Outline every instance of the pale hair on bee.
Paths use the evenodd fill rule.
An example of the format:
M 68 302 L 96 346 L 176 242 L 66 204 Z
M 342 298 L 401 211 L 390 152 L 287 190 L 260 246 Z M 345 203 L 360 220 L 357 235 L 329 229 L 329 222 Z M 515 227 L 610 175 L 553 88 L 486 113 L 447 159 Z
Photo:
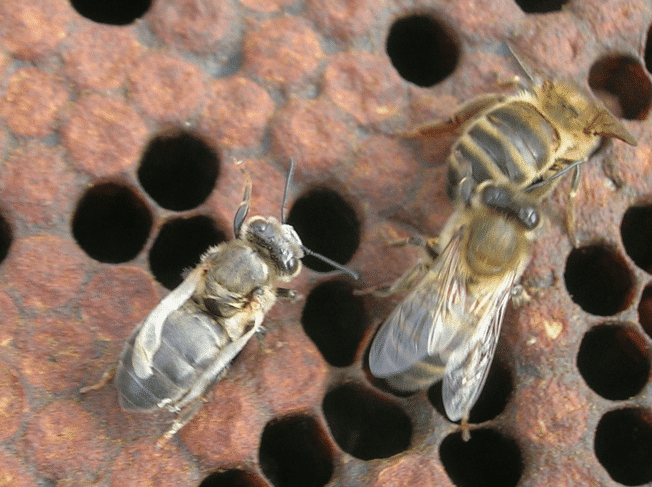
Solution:
M 203 396 L 211 386 L 225 374 L 227 367 L 255 333 L 261 330 L 264 317 L 279 298 L 291 299 L 297 296 L 293 290 L 276 286 L 277 282 L 289 282 L 301 272 L 303 255 L 313 255 L 358 280 L 357 274 L 339 264 L 304 247 L 294 228 L 286 223 L 285 209 L 294 166 L 291 160 L 281 209 L 282 222 L 270 217 L 255 216 L 245 221 L 249 208 L 252 184 L 250 177 L 241 165 L 246 180 L 243 200 L 234 216 L 234 240 L 209 248 L 197 266 L 188 274 L 180 285 L 167 295 L 135 329 L 127 342 L 117 363 L 108 370 L 97 384 L 82 388 L 81 394 L 101 388 L 114 377 L 120 404 L 124 411 L 152 413 L 165 408 L 178 414 L 175 421 L 158 442 L 160 447 L 191 419 L 201 407 Z

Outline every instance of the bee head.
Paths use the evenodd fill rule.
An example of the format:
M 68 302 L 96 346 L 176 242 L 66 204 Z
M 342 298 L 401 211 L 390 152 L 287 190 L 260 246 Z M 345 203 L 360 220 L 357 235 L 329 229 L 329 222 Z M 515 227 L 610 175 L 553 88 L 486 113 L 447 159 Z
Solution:
M 255 216 L 248 221 L 242 233 L 243 240 L 250 244 L 277 272 L 281 280 L 289 280 L 297 276 L 301 269 L 301 259 L 304 255 L 302 243 L 293 226 L 282 224 L 272 217 L 266 218 Z

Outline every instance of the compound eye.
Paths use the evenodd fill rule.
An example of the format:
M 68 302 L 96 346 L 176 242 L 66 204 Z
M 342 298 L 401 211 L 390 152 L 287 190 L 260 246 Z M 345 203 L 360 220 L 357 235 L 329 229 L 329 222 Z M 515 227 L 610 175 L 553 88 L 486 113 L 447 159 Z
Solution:
M 285 262 L 285 269 L 288 275 L 292 276 L 298 273 L 300 268 L 300 260 L 293 256 L 290 256 Z
M 540 220 L 539 212 L 535 207 L 529 206 L 521 209 L 519 213 L 519 217 L 520 221 L 524 224 L 526 228 L 530 229 L 534 229 L 538 224 Z

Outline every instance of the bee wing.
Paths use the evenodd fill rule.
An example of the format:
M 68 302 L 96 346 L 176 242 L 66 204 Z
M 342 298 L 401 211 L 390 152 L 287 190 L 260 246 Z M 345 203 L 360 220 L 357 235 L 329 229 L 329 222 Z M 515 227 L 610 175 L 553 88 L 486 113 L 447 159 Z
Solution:
M 391 313 L 381 327 L 371 345 L 369 359 L 370 369 L 373 375 L 380 378 L 385 378 L 400 374 L 429 356 L 441 355 L 441 366 L 446 363 L 447 350 L 457 342 L 462 320 L 465 314 L 466 288 L 463 277 L 459 273 L 462 231 L 458 231 L 435 262 L 434 266 Z
M 470 297 L 473 301 L 467 304 L 471 306 L 468 317 L 479 317 L 475 323 L 470 323 L 464 326 L 471 326 L 469 336 L 452 351 L 446 365 L 446 369 L 444 377 L 442 395 L 447 416 L 453 421 L 468 417 L 471 410 L 483 388 L 494 354 L 499 337 L 505 310 L 510 297 L 513 285 L 517 277 L 515 272 L 509 272 L 500 279 L 496 286 L 487 287 Z
M 133 345 L 132 360 L 133 369 L 139 379 L 145 379 L 153 373 L 151 366 L 153 358 L 161 343 L 161 334 L 164 323 L 168 316 L 183 305 L 194 293 L 205 272 L 205 266 L 200 264 L 187 276 L 181 284 L 166 296 L 162 300 L 150 313 L 142 324 Z

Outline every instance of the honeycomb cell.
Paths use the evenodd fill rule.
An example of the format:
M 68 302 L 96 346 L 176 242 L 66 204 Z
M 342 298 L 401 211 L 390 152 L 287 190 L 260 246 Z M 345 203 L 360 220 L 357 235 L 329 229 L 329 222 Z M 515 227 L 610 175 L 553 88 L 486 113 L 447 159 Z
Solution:
M 10 248 L 13 240 L 13 234 L 11 226 L 5 217 L 0 212 L 0 263 L 2 263 L 8 254 Z
M 214 189 L 219 172 L 219 159 L 216 151 L 200 138 L 188 132 L 179 130 L 171 130 L 154 138 L 148 145 L 142 157 L 138 171 L 138 177 L 143 188 L 161 207 L 175 211 L 182 211 L 192 209 L 203 203 Z
M 643 291 L 640 300 L 638 309 L 639 321 L 644 330 L 648 335 L 648 336 L 652 337 L 652 286 L 648 285 Z
M 510 438 L 490 429 L 472 430 L 469 441 L 464 441 L 461 432 L 454 433 L 446 437 L 441 443 L 439 452 L 442 463 L 449 476 L 456 486 L 473 487 L 512 487 L 517 485 L 522 474 L 523 468 L 521 453 L 516 443 Z
M 584 310 L 589 313 L 600 316 L 607 316 L 614 315 L 624 310 L 630 305 L 633 293 L 634 279 L 623 258 L 613 249 L 604 245 L 597 244 L 576 248 L 568 255 L 564 276 L 566 287 L 572 299 Z
M 509 369 L 498 360 L 494 360 L 491 367 L 485 384 L 481 393 L 471 411 L 469 417 L 469 423 L 480 423 L 491 420 L 500 414 L 505 408 L 513 390 L 513 381 Z M 446 417 L 442 396 L 442 381 L 439 381 L 428 389 L 428 399 L 435 408 L 442 416 Z
M 642 120 L 646 118 L 652 102 L 652 84 L 638 60 L 632 57 L 618 55 L 603 58 L 594 63 L 589 72 L 589 85 L 599 98 L 603 100 L 609 109 L 617 115 L 628 120 Z
M 128 25 L 144 15 L 151 8 L 151 0 L 112 0 L 99 2 L 92 0 L 71 0 L 71 4 L 76 11 L 81 15 L 97 23 L 113 25 Z
M 630 408 L 625 408 L 607 412 L 601 419 L 597 427 L 594 440 L 594 450 L 598 460 L 616 482 L 629 486 L 646 484 L 652 481 L 652 430 L 652 414 L 649 410 Z
M 652 73 L 652 24 L 648 30 L 644 53 L 644 58 L 645 66 L 648 72 L 648 73 Z
M 108 182 L 91 186 L 79 199 L 72 221 L 72 232 L 75 239 L 82 249 L 92 258 L 101 262 L 112 263 L 121 263 L 133 259 L 143 248 L 149 235 L 152 224 L 152 215 L 148 206 L 133 188 L 116 182 Z
M 326 361 L 332 366 L 343 367 L 351 365 L 355 359 L 362 338 L 367 325 L 367 318 L 362 298 L 354 295 L 352 286 L 347 282 L 339 280 L 333 280 L 322 283 L 311 291 L 306 300 L 301 319 L 304 331 L 315 344 Z
M 329 482 L 333 473 L 333 455 L 332 448 L 326 433 L 321 426 L 312 416 L 300 415 L 292 415 L 270 421 L 266 426 L 262 434 L 259 451 L 259 462 L 262 471 L 275 487 L 320 487 Z
M 220 472 L 215 472 L 204 479 L 199 485 L 199 487 L 267 487 L 268 485 L 265 481 L 255 474 L 241 470 L 233 469 Z
M 195 267 L 199 262 L 201 257 L 211 246 L 216 245 L 226 240 L 226 232 L 219 227 L 211 218 L 202 215 L 186 218 L 177 218 L 169 221 L 164 224 L 152 245 L 149 256 L 149 262 L 151 270 L 157 281 L 167 288 L 172 290 L 182 282 L 182 274 L 184 270 Z
M 650 372 L 649 354 L 644 339 L 632 325 L 600 325 L 588 331 L 584 337 L 580 346 L 577 358 L 578 369 L 589 387 L 604 398 L 612 400 L 625 400 L 639 393 L 646 383 Z
M 360 244 L 360 222 L 354 209 L 343 197 L 331 189 L 318 187 L 311 189 L 297 199 L 292 206 L 286 222 L 293 226 L 300 237 L 304 246 L 339 263 L 345 264 L 350 260 Z M 334 270 L 330 265 L 312 256 L 307 256 L 302 260 L 306 267 L 319 272 L 326 272 Z
M 331 432 L 335 440 L 341 449 L 355 457 L 364 460 L 370 460 L 380 458 L 386 458 L 409 449 L 412 433 L 412 427 L 409 417 L 397 404 L 378 394 L 352 383 L 344 383 L 327 393 L 323 401 L 322 407 Z
M 623 217 L 620 228 L 622 241 L 626 252 L 638 267 L 652 274 L 652 205 L 641 205 L 628 208 Z
M 561 11 L 562 8 L 569 0 L 516 0 L 516 4 L 520 7 L 523 12 L 527 14 L 538 13 L 548 13 Z
M 393 65 L 402 78 L 419 86 L 430 87 L 442 81 L 454 72 L 460 57 L 460 51 L 459 44 L 452 29 L 440 21 L 426 15 L 414 14 L 396 20 L 390 29 L 386 42 L 386 51 Z

